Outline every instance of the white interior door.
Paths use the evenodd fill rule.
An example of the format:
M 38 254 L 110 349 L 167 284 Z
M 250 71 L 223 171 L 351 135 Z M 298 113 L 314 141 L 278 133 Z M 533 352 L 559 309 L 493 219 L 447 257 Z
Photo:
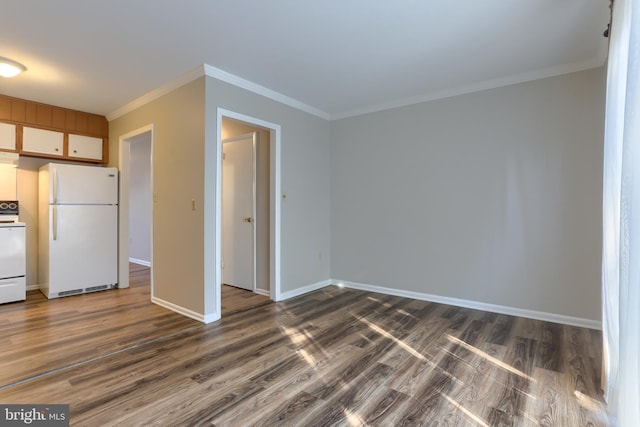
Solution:
M 223 283 L 250 290 L 255 290 L 255 134 L 223 141 L 222 194 L 222 275 Z

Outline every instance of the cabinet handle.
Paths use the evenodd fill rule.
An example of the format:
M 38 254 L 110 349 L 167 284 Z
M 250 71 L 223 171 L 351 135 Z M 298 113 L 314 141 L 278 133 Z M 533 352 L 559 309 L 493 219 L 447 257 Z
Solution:
M 77 153 L 77 150 L 73 150 L 73 153 Z
M 57 152 L 60 150 L 57 148 L 56 148 L 53 150 Z

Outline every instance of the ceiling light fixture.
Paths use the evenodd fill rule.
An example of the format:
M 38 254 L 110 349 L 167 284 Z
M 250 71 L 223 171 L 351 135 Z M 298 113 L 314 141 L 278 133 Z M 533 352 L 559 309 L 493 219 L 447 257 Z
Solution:
M 16 76 L 21 73 L 28 69 L 23 65 L 15 61 L 2 57 L 0 57 L 0 76 L 3 77 L 8 78 Z

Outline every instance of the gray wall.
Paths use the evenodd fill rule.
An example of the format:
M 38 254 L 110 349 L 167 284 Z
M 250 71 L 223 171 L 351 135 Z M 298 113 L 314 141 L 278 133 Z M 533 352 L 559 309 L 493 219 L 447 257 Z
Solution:
M 129 226 L 130 238 L 129 257 L 135 260 L 150 264 L 151 258 L 150 231 L 151 209 L 151 132 L 147 132 L 131 140 L 130 153 L 130 181 Z
M 335 121 L 331 125 L 331 234 L 332 278 L 342 280 L 590 319 L 600 319 L 601 212 L 605 71 L 601 68 Z
M 110 164 L 118 165 L 118 137 L 148 124 L 154 124 L 154 171 L 157 200 L 154 204 L 154 295 L 198 313 L 213 314 L 216 296 L 212 278 L 204 275 L 213 258 L 211 230 L 206 227 L 203 205 L 210 207 L 215 195 L 215 148 L 218 131 L 215 111 L 220 107 L 282 126 L 282 190 L 288 197 L 282 200 L 282 293 L 332 278 L 355 282 L 591 319 L 599 319 L 602 146 L 604 107 L 604 72 L 602 68 L 331 122 L 316 117 L 210 77 L 198 79 L 110 123 Z M 185 219 L 179 233 L 173 225 L 175 216 Z M 198 210 L 191 210 L 191 198 L 196 199 Z

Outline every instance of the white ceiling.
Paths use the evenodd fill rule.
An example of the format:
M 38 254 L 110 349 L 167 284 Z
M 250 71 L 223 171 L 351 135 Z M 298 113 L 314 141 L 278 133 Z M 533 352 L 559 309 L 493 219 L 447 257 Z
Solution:
M 26 64 L 28 71 L 15 79 L 0 79 L 0 93 L 105 115 L 205 63 L 312 106 L 335 118 L 455 94 L 594 67 L 604 63 L 607 41 L 602 35 L 609 19 L 608 0 L 470 0 L 448 1 L 410 0 L 268 0 L 2 0 L 0 11 L 0 55 Z

